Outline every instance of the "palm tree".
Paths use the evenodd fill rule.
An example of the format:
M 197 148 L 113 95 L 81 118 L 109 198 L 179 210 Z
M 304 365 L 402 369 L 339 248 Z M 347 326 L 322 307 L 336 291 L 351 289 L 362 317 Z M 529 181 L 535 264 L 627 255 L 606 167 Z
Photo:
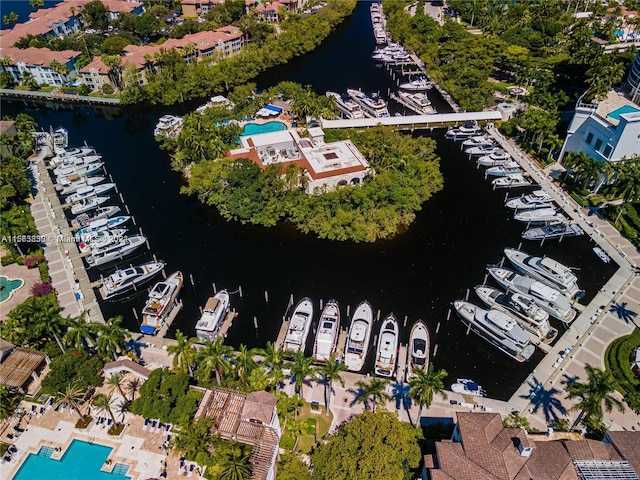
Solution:
M 566 398 L 571 399 L 580 398 L 579 402 L 570 409 L 575 410 L 580 410 L 580 414 L 575 422 L 577 423 L 581 420 L 587 426 L 597 429 L 602 426 L 603 414 L 603 403 L 607 412 L 611 412 L 614 406 L 621 412 L 625 410 L 623 402 L 622 402 L 612 395 L 618 386 L 618 382 L 610 371 L 597 369 L 588 364 L 584 366 L 588 375 L 588 381 L 584 383 L 577 381 L 573 382 L 567 386 L 567 390 L 568 394 Z
M 526 430 L 530 430 L 530 424 L 528 420 L 517 412 L 511 412 L 508 416 L 503 419 L 503 426 L 506 428 L 523 428 Z
M 250 462 L 251 451 L 244 452 L 242 448 L 238 445 L 234 445 L 226 456 L 222 463 L 222 470 L 219 476 L 219 480 L 249 480 L 252 475 L 253 467 Z
M 25 314 L 29 315 L 31 320 L 35 323 L 34 328 L 38 331 L 41 336 L 54 339 L 63 353 L 66 353 L 60 338 L 65 332 L 67 323 L 67 319 L 60 315 L 61 309 L 56 303 L 44 304 L 41 302 L 37 302 L 35 298 L 31 297 L 25 305 Z
M 18 14 L 14 12 L 10 12 L 9 14 L 3 16 L 3 23 L 6 25 L 15 25 L 17 22 L 19 18 Z
M 113 398 L 111 395 L 101 394 L 96 396 L 93 401 L 93 405 L 98 413 L 103 413 L 105 412 L 109 414 L 114 424 L 118 424 L 113 414 L 112 408 L 113 404 Z
M 275 347 L 274 343 L 267 341 L 266 348 L 258 350 L 259 355 L 264 357 L 263 363 L 272 368 L 281 368 L 283 363 L 283 350 Z
M 202 417 L 194 422 L 187 423 L 181 426 L 173 442 L 173 447 L 180 452 L 186 457 L 190 458 L 194 458 L 199 451 L 207 450 L 211 442 L 211 438 L 209 434 L 209 429 L 212 425 L 212 418 Z
M 434 394 L 440 394 L 444 400 L 447 397 L 443 380 L 448 374 L 446 370 L 435 371 L 434 366 L 431 362 L 427 370 L 421 369 L 413 369 L 413 375 L 409 380 L 410 389 L 409 393 L 419 406 L 418 417 L 418 426 L 420 421 L 423 407 L 429 408 L 433 400 Z
M 344 388 L 344 380 L 341 375 L 341 373 L 347 370 L 346 366 L 343 362 L 336 361 L 335 353 L 332 353 L 327 363 L 320 368 L 319 371 L 323 378 L 326 410 L 326 415 L 329 416 L 329 410 L 331 397 L 331 393 L 333 390 L 333 381 L 337 380 Z
M 233 353 L 232 347 L 223 344 L 222 337 L 217 337 L 213 342 L 207 338 L 202 347 L 198 349 L 196 356 L 196 360 L 198 364 L 198 372 L 203 371 L 204 381 L 209 382 L 211 374 L 213 371 L 215 374 L 217 385 L 221 386 L 221 377 L 228 373 L 232 368 L 230 359 Z
M 109 393 L 113 393 L 113 391 L 117 390 L 122 398 L 123 398 L 126 402 L 127 398 L 122 388 L 124 384 L 125 374 L 124 372 L 116 372 L 109 376 L 105 382 L 109 389 Z
M 170 354 L 173 354 L 173 366 L 174 370 L 178 370 L 184 372 L 188 372 L 191 377 L 191 370 L 196 358 L 196 351 L 193 346 L 197 343 L 198 339 L 194 337 L 186 337 L 180 330 L 176 330 L 176 338 L 177 344 L 169 346 L 166 351 Z
M 110 317 L 105 324 L 98 324 L 98 329 L 99 335 L 96 341 L 97 353 L 104 358 L 111 358 L 116 359 L 119 352 L 124 348 L 126 339 L 132 335 L 128 331 L 121 326 L 123 320 L 122 316 Z
M 94 324 L 86 321 L 86 316 L 87 312 L 83 311 L 79 317 L 75 318 L 69 318 L 67 322 L 67 331 L 64 337 L 65 344 L 74 348 L 87 350 L 90 343 L 94 345 L 96 341 Z
M 247 385 L 247 379 L 252 370 L 257 364 L 253 357 L 257 354 L 257 349 L 247 349 L 246 345 L 241 344 L 237 353 L 236 351 L 235 358 L 236 372 L 240 381 L 241 381 L 243 385 Z
M 32 9 L 36 10 L 39 8 L 45 7 L 44 6 L 44 0 L 29 0 L 29 4 Z
M 4 420 L 12 416 L 17 408 L 21 401 L 21 395 L 16 392 L 11 390 L 4 384 L 0 384 L 0 420 Z
M 131 402 L 135 399 L 135 395 L 137 391 L 140 386 L 141 382 L 137 377 L 132 378 L 126 382 L 125 387 L 127 391 L 127 392 L 131 394 L 131 398 L 128 400 Z
M 294 356 L 290 371 L 291 375 L 295 378 L 295 389 L 299 397 L 303 398 L 302 389 L 303 384 L 307 376 L 311 375 L 315 370 L 312 368 L 313 358 L 304 356 L 303 352 L 298 351 Z
M 57 395 L 58 399 L 55 405 L 56 407 L 63 404 L 67 404 L 74 408 L 81 420 L 84 418 L 80 411 L 79 403 L 83 400 L 86 392 L 75 383 L 71 383 L 66 387 L 64 392 L 58 392 Z
M 368 408 L 370 402 L 374 413 L 377 405 L 383 405 L 385 401 L 391 400 L 391 396 L 386 391 L 387 381 L 374 377 L 367 382 L 361 380 L 356 382 L 356 386 L 364 393 L 357 400 L 365 404 L 365 408 Z
M 613 189 L 616 195 L 621 195 L 623 200 L 623 205 L 617 215 L 615 223 L 619 223 L 618 222 L 626 204 L 639 201 L 640 199 L 640 156 L 636 156 L 629 159 L 622 159 L 616 166 L 617 176 L 617 180 L 613 186 Z

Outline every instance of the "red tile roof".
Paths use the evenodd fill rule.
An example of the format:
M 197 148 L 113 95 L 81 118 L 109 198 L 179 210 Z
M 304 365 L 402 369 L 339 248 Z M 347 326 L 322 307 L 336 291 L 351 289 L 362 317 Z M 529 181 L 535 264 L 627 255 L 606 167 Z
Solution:
M 100 57 L 95 57 L 94 60 L 81 69 L 80 70 L 81 73 L 90 73 L 93 71 L 97 71 L 102 74 L 109 74 L 110 68 L 106 66 Z
M 49 66 L 54 60 L 64 65 L 71 60 L 81 55 L 81 52 L 72 50 L 54 51 L 44 48 L 29 47 L 25 49 L 11 48 L 4 48 L 0 49 L 1 56 L 7 55 L 11 59 L 14 66 L 17 62 L 22 62 L 30 66 Z
M 612 441 L 613 445 L 623 458 L 626 459 L 640 476 L 640 432 L 634 431 L 611 431 L 607 433 L 609 438 Z

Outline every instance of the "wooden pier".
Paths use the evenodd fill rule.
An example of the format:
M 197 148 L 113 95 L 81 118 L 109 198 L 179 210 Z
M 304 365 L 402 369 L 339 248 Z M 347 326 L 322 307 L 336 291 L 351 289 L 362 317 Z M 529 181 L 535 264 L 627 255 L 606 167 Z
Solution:
M 401 344 L 400 343 L 398 351 L 398 356 L 396 368 L 396 378 L 398 382 L 403 382 L 407 379 L 408 373 L 408 350 L 407 345 Z
M 160 338 L 164 338 L 176 317 L 182 308 L 183 304 L 182 300 L 177 300 L 174 304 L 170 313 L 165 322 L 164 322 L 156 335 L 156 337 Z
M 237 314 L 235 310 L 230 310 L 227 314 L 222 323 L 217 335 L 221 336 L 224 340 L 227 336 L 228 330 L 232 325 L 233 319 L 236 318 Z
M 341 329 L 338 337 L 335 354 L 337 359 L 344 361 L 344 354 L 348 332 L 348 329 Z
M 282 347 L 284 343 L 285 337 L 288 330 L 290 321 L 288 319 L 284 319 L 282 324 L 276 340 L 275 347 L 278 348 L 282 348 Z

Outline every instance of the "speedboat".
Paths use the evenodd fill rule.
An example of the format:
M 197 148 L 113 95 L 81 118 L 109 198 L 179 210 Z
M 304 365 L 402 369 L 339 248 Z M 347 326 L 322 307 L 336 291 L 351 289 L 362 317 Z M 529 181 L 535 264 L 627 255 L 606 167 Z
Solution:
M 368 96 L 360 90 L 348 89 L 347 93 L 356 103 L 360 105 L 364 112 L 365 116 L 372 118 L 381 118 L 390 116 L 387 107 L 386 102 L 380 98 L 376 93 Z
M 473 136 L 463 141 L 462 144 L 465 148 L 485 146 L 495 146 L 495 142 L 491 139 L 484 135 L 476 135 L 478 136 Z
M 398 92 L 399 98 L 401 103 L 417 113 L 423 115 L 431 114 L 435 112 L 428 97 L 425 93 L 413 93 L 400 91 Z
M 574 320 L 576 312 L 572 307 L 570 299 L 560 293 L 560 291 L 530 277 L 518 274 L 510 270 L 496 267 L 489 267 L 488 271 L 494 280 L 506 290 L 514 290 L 531 296 L 538 305 L 553 317 L 567 324 Z
M 283 345 L 283 350 L 294 352 L 304 351 L 313 316 L 313 304 L 310 298 L 304 297 L 296 305 L 290 320 L 288 328 Z
M 508 188 L 523 187 L 531 185 L 531 181 L 522 174 L 517 173 L 515 174 L 510 174 L 502 176 L 492 180 L 492 186 L 495 188 Z
M 509 162 L 502 165 L 492 167 L 488 168 L 485 172 L 485 176 L 498 176 L 496 177 L 512 174 L 520 173 L 524 172 L 516 162 Z
M 514 209 L 523 210 L 549 207 L 552 202 L 552 198 L 548 193 L 540 189 L 531 193 L 522 195 L 518 197 L 510 198 L 506 200 L 505 205 L 507 208 Z
M 116 214 L 120 212 L 120 207 L 116 206 L 109 206 L 105 207 L 98 207 L 92 215 L 84 213 L 76 217 L 72 222 L 83 228 L 87 226 L 92 222 L 101 219 L 105 218 L 109 218 Z
M 197 337 L 201 339 L 206 339 L 214 341 L 222 325 L 223 320 L 228 313 L 230 308 L 230 298 L 227 290 L 221 290 L 208 299 L 203 310 L 200 318 L 197 323 L 195 328 Z
M 529 335 L 520 327 L 513 317 L 496 309 L 486 310 L 466 301 L 458 300 L 453 303 L 455 309 L 462 322 L 482 338 L 496 347 L 504 353 L 519 362 L 524 362 L 532 356 L 536 347 L 530 343 Z
M 535 303 L 534 299 L 530 296 L 516 291 L 508 291 L 505 293 L 487 285 L 477 285 L 475 289 L 476 294 L 487 306 L 501 310 L 513 315 L 519 325 L 539 339 L 543 340 L 547 338 L 551 329 L 549 322 L 549 314 Z
M 482 156 L 493 153 L 498 150 L 498 147 L 491 145 L 481 145 L 481 146 L 465 148 L 464 153 L 471 156 Z
M 336 107 L 342 114 L 345 118 L 350 119 L 355 119 L 364 118 L 364 114 L 361 108 L 357 103 L 350 99 L 346 98 L 339 94 L 335 92 L 327 91 L 326 94 L 327 97 L 335 99 L 336 103 Z
M 415 322 L 411 330 L 409 340 L 410 355 L 411 355 L 409 368 L 410 370 L 409 376 L 415 369 L 428 370 L 430 345 L 428 328 L 425 323 L 420 320 Z
M 468 379 L 458 378 L 455 383 L 451 385 L 451 390 L 456 393 L 459 393 L 465 395 L 477 396 L 482 397 L 486 396 L 486 393 L 482 387 L 472 380 Z
M 76 192 L 66 197 L 65 198 L 65 203 L 71 203 L 79 201 L 88 198 L 101 195 L 116 187 L 115 186 L 115 183 L 105 183 L 107 184 L 92 185 L 88 185 L 84 187 L 79 188 Z
M 113 229 L 127 222 L 131 217 L 129 216 L 120 216 L 112 218 L 102 218 L 94 220 L 88 223 L 88 225 L 76 232 L 75 236 L 76 240 L 84 240 L 84 237 L 98 231 L 104 231 Z
M 482 132 L 482 128 L 475 121 L 471 121 L 466 123 L 459 127 L 450 129 L 445 133 L 445 138 L 449 139 L 458 140 L 462 140 L 474 136 L 478 135 Z
M 593 250 L 600 259 L 605 263 L 610 263 L 611 259 L 609 255 L 601 248 L 601 247 L 597 246 L 592 248 L 594 249 Z
M 92 232 L 84 235 L 77 245 L 80 253 L 85 253 L 97 247 L 103 247 L 109 244 L 117 242 L 125 236 L 127 231 L 126 229 L 115 229 L 111 230 L 105 230 Z
M 317 362 L 326 363 L 329 359 L 331 354 L 335 353 L 335 349 L 339 333 L 340 323 L 340 312 L 338 302 L 334 300 L 329 300 L 322 311 L 320 318 L 313 351 L 313 356 Z
M 558 224 L 544 225 L 545 226 L 531 228 L 525 231 L 521 235 L 523 239 L 532 240 L 559 239 L 566 237 L 579 236 L 585 233 L 583 229 L 579 225 L 571 223 L 556 223 Z
M 149 297 L 144 306 L 142 312 L 142 322 L 140 328 L 141 333 L 155 335 L 165 322 L 169 315 L 175 305 L 175 301 L 183 284 L 183 276 L 181 272 L 177 271 L 163 281 L 156 283 L 149 293 Z
M 162 271 L 165 264 L 163 261 L 154 261 L 135 266 L 132 266 L 123 270 L 117 270 L 106 278 L 99 290 L 103 299 L 107 300 L 116 297 L 134 289 L 146 282 Z
M 432 84 L 424 77 L 420 77 L 409 82 L 400 84 L 398 88 L 402 90 L 415 91 L 421 91 L 428 90 L 432 88 Z
M 81 176 L 89 176 L 94 175 L 100 172 L 104 165 L 104 162 L 100 161 L 96 161 L 89 164 L 76 166 L 58 166 L 53 170 L 53 174 L 58 178 L 73 175 L 75 174 Z
M 490 154 L 479 157 L 477 161 L 478 166 L 490 167 L 504 165 L 511 161 L 511 156 L 503 150 L 499 149 Z
M 89 211 L 98 207 L 110 199 L 106 196 L 99 196 L 80 200 L 71 206 L 71 214 L 76 215 Z
M 553 207 L 548 207 L 546 208 L 541 208 L 521 211 L 514 214 L 514 220 L 532 225 L 549 224 L 566 222 L 568 220 L 560 211 Z
M 346 342 L 344 362 L 348 370 L 356 372 L 360 371 L 364 364 L 366 356 L 368 352 L 373 322 L 373 310 L 369 302 L 363 301 L 355 309 L 353 315 Z
M 127 236 L 120 238 L 118 242 L 111 243 L 105 246 L 94 247 L 91 251 L 91 255 L 85 258 L 86 261 L 89 266 L 99 266 L 113 261 L 122 259 L 132 253 L 137 249 L 143 246 L 147 242 L 147 238 L 142 235 L 135 235 L 133 236 Z
M 375 374 L 385 377 L 391 377 L 394 373 L 396 367 L 398 344 L 398 323 L 393 313 L 390 313 L 384 320 L 380 329 L 376 354 L 375 369 Z
M 60 195 L 66 196 L 75 193 L 79 189 L 83 187 L 92 186 L 96 185 L 106 180 L 105 176 L 82 177 L 74 174 L 74 175 L 67 177 L 63 177 L 62 182 L 57 182 L 56 189 L 59 190 Z
M 549 257 L 536 257 L 516 249 L 506 248 L 504 250 L 505 255 L 517 270 L 557 289 L 562 293 L 572 298 L 578 294 L 580 290 L 577 284 L 577 278 L 570 268 Z

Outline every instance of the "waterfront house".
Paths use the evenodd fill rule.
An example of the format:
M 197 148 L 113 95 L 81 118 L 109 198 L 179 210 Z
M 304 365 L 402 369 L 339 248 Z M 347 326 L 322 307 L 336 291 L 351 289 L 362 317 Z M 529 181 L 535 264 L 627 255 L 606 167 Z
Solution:
M 266 391 L 259 391 L 248 394 L 236 391 L 219 388 L 215 388 L 205 391 L 195 416 L 194 420 L 204 417 L 213 419 L 213 425 L 209 432 L 227 440 L 233 440 L 253 446 L 250 459 L 253 480 L 275 480 L 275 466 L 280 438 L 282 433 L 276 409 L 277 398 Z
M 100 57 L 95 57 L 94 60 L 84 67 L 80 69 L 80 73 L 82 81 L 85 84 L 92 90 L 101 90 L 104 85 L 108 84 L 115 88 L 110 77 L 111 69 L 105 65 Z
M 587 439 L 569 439 L 576 434 L 554 434 L 553 430 L 546 434 L 528 434 L 523 428 L 504 428 L 499 413 L 457 412 L 457 422 L 451 439 L 428 444 L 424 460 L 423 479 L 436 480 L 488 479 L 519 480 L 545 479 L 550 480 L 571 480 L 605 478 L 615 478 L 628 480 L 637 479 L 640 471 L 640 432 L 609 432 L 604 442 Z
M 70 77 L 77 74 L 76 63 L 82 52 L 70 50 L 57 51 L 41 48 L 30 47 L 25 49 L 11 48 L 0 48 L 1 57 L 5 57 L 9 60 L 4 66 L 5 70 L 11 73 L 16 83 L 31 77 L 38 84 L 61 86 L 66 84 Z
M 228 158 L 248 158 L 262 169 L 271 164 L 279 164 L 283 174 L 289 164 L 293 164 L 305 170 L 306 181 L 305 192 L 309 194 L 317 194 L 334 189 L 339 186 L 354 185 L 360 185 L 371 172 L 368 162 L 351 141 L 347 140 L 328 143 L 324 142 L 324 132 L 320 127 L 308 128 L 309 138 L 301 138 L 297 131 L 293 129 L 240 137 L 242 147 L 228 152 Z
M 146 381 L 151 373 L 151 370 L 135 362 L 129 358 L 124 357 L 115 361 L 109 362 L 105 364 L 102 370 L 105 378 L 109 378 L 111 375 L 122 372 L 126 372 L 131 374 L 139 379 L 143 382 Z

